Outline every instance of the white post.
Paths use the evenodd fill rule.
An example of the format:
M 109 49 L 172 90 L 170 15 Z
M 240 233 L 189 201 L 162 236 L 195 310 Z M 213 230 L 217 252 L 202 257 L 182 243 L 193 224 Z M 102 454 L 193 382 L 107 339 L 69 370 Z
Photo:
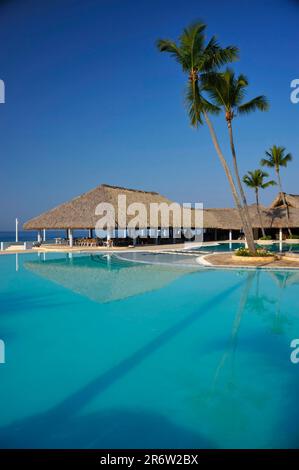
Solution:
M 43 240 L 45 243 L 46 239 L 46 231 L 47 230 L 43 229 Z
M 229 230 L 229 248 L 231 251 L 232 247 L 232 230 Z
M 282 248 L 283 236 L 282 228 L 280 228 L 279 231 L 279 248 L 280 252 L 282 252 Z
M 92 238 L 93 234 L 92 232 L 94 231 L 91 229 L 89 229 L 88 232 L 88 237 L 91 238 Z
M 18 232 L 18 218 L 16 218 L 15 223 L 15 241 L 17 242 L 19 241 Z
M 41 232 L 42 231 L 38 230 L 37 239 L 38 243 L 40 243 L 42 241 Z
M 1 251 L 4 251 L 4 242 L 1 242 Z
M 282 242 L 283 241 L 283 237 L 282 228 L 280 228 L 279 231 L 279 241 Z
M 69 245 L 71 247 L 73 247 L 73 231 L 72 229 L 68 229 Z

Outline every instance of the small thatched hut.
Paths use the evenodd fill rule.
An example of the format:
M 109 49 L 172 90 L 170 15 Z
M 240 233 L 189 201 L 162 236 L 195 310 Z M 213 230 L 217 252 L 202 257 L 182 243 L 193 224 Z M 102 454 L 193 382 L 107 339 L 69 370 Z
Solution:
M 290 208 L 292 208 L 299 209 L 299 195 L 296 195 L 284 193 L 279 193 L 270 206 L 270 208 L 284 207 L 284 199 L 286 203 L 286 205 Z

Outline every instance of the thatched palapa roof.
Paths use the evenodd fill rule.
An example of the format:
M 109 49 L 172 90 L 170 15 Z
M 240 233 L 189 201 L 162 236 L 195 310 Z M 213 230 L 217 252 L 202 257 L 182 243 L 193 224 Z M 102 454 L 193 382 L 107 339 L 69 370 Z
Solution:
M 210 228 L 228 230 L 230 229 L 235 230 L 242 230 L 242 224 L 237 209 L 231 208 L 217 208 L 215 209 L 205 209 L 203 217 L 204 219 L 204 228 Z M 274 228 L 278 229 L 282 228 L 286 228 L 288 224 L 285 207 L 268 208 L 261 206 L 260 209 L 264 228 L 269 229 Z M 299 210 L 295 208 L 289 208 L 289 228 L 295 228 L 299 227 Z M 253 228 L 260 228 L 260 222 L 256 205 L 254 204 L 249 207 L 249 212 L 252 225 Z M 205 217 L 208 213 L 210 218 Z
M 144 191 L 103 184 L 98 187 L 52 209 L 30 220 L 24 224 L 24 230 L 59 229 L 90 229 L 95 228 L 97 222 L 103 214 L 96 216 L 96 206 L 101 203 L 110 203 L 115 209 L 115 228 L 125 228 L 124 221 L 128 224 L 138 213 L 133 210 L 131 214 L 126 214 L 128 206 L 135 203 L 141 203 L 145 206 L 146 212 L 142 218 L 140 228 L 154 227 L 153 223 L 150 223 L 150 206 L 153 202 L 159 205 L 164 204 L 168 206 L 174 202 L 156 192 Z M 269 207 L 260 206 L 264 228 L 286 228 L 288 224 L 290 228 L 299 227 L 299 196 L 285 194 L 289 210 L 289 225 L 287 219 L 286 209 L 283 205 L 281 192 Z M 238 211 L 234 208 L 212 208 L 203 210 L 203 220 L 202 227 L 208 229 L 241 230 L 242 226 Z M 189 224 L 182 224 L 170 209 L 169 219 L 163 220 L 159 211 L 157 227 L 180 227 L 184 225 L 186 229 Z M 260 228 L 260 223 L 256 205 L 252 204 L 249 208 L 253 228 Z M 118 208 L 118 195 L 126 196 L 126 205 L 125 210 Z M 202 228 L 195 220 L 195 210 L 191 209 L 190 226 Z
M 143 218 L 140 228 L 145 228 L 150 226 L 150 203 L 163 204 L 173 204 L 170 200 L 156 192 L 152 192 L 107 185 L 103 184 L 94 189 L 81 195 L 46 212 L 30 220 L 24 224 L 24 230 L 30 230 L 53 229 L 65 229 L 69 228 L 76 229 L 88 229 L 95 228 L 97 222 L 101 217 L 101 215 L 96 215 L 96 207 L 101 203 L 109 203 L 113 205 L 115 212 L 115 216 L 116 228 L 125 228 L 123 222 L 126 211 L 119 210 L 118 203 L 118 195 L 125 195 L 127 207 L 132 204 L 137 203 L 143 203 L 146 209 L 146 214 Z M 158 221 L 158 227 L 181 227 L 170 210 L 169 223 L 164 222 L 159 214 Z M 137 214 L 134 212 L 126 217 L 127 222 L 133 219 Z M 191 212 L 194 221 L 194 209 Z
M 293 208 L 299 209 L 299 195 L 296 195 L 284 193 L 278 193 L 277 197 L 274 200 L 270 206 L 270 208 L 274 208 L 284 206 L 284 205 L 283 194 L 288 207 Z

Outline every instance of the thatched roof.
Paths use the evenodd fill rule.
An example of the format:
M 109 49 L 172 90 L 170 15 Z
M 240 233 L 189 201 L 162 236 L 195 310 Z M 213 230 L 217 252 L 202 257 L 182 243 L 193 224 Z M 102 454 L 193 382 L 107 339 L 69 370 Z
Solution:
M 217 208 L 218 209 L 208 209 L 204 210 L 204 228 L 211 228 L 229 230 L 229 229 L 236 230 L 240 230 L 242 227 L 241 221 L 237 210 L 233 208 L 225 208 L 221 209 Z M 286 214 L 286 210 L 284 207 L 266 208 L 262 206 L 260 209 L 264 228 L 286 228 L 288 225 Z M 289 224 L 290 228 L 295 228 L 299 227 L 299 210 L 294 208 L 289 208 Z M 251 221 L 253 228 L 260 228 L 260 223 L 256 205 L 254 204 L 248 207 Z M 207 221 L 206 214 L 210 214 Z
M 74 256 L 72 259 L 62 258 L 43 261 L 43 260 L 30 261 L 24 262 L 24 267 L 35 274 L 60 285 L 80 295 L 87 297 L 96 302 L 105 303 L 143 294 L 163 287 L 188 273 L 193 271 L 192 268 L 183 268 L 177 269 L 170 267 L 156 265 L 136 264 L 96 255 L 88 256 Z
M 170 205 L 174 202 L 157 193 L 103 184 L 84 194 L 54 208 L 30 220 L 24 224 L 24 230 L 59 229 L 84 229 L 95 228 L 97 222 L 102 216 L 94 214 L 98 203 L 111 203 L 115 209 L 116 228 L 125 228 L 122 221 L 126 211 L 119 210 L 118 203 L 118 195 L 125 195 L 127 207 L 133 203 L 143 203 L 146 209 L 146 213 L 139 228 L 150 227 L 150 203 Z M 233 208 L 212 208 L 203 210 L 203 228 L 232 230 L 240 230 L 242 226 L 238 211 Z M 264 228 L 284 228 L 288 226 L 285 207 L 281 204 L 283 195 L 279 194 L 269 208 L 260 206 Z M 299 196 L 286 194 L 287 201 L 289 206 L 290 222 L 290 228 L 299 227 Z M 162 220 L 159 212 L 158 227 L 180 227 L 171 210 L 168 223 Z M 253 227 L 260 228 L 260 224 L 256 206 L 252 204 L 249 208 Z M 191 227 L 195 227 L 195 210 L 191 208 Z M 138 214 L 134 213 L 126 218 L 128 223 Z
M 125 228 L 122 221 L 126 211 L 119 211 L 118 200 L 118 195 L 125 195 L 127 207 L 131 204 L 136 203 L 140 203 L 144 204 L 146 208 L 147 216 L 143 218 L 141 228 L 150 227 L 149 219 L 150 213 L 150 203 L 155 203 L 159 204 L 164 203 L 168 205 L 173 202 L 156 192 L 151 192 L 102 184 L 94 189 L 81 195 L 46 212 L 26 222 L 23 227 L 26 230 L 57 229 L 65 229 L 69 228 L 76 229 L 86 229 L 95 228 L 96 223 L 101 217 L 101 215 L 95 215 L 96 206 L 100 203 L 109 203 L 114 206 L 116 222 L 116 227 Z M 169 223 L 164 223 L 159 214 L 158 223 L 158 227 L 181 227 L 176 222 L 171 211 L 170 212 Z M 133 214 L 127 217 L 127 223 L 138 214 Z M 191 210 L 192 216 L 194 222 L 194 210 Z M 194 226 L 193 222 L 190 226 Z
M 280 207 L 284 206 L 283 195 L 284 195 L 288 207 L 293 208 L 299 209 L 299 195 L 290 194 L 284 193 L 278 193 L 277 197 L 275 198 L 269 208 L 273 208 Z

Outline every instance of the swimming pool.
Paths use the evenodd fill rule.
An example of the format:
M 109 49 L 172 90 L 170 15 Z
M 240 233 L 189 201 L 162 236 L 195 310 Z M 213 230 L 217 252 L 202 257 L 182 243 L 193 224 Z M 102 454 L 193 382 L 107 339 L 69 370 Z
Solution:
M 254 448 L 298 447 L 298 429 L 299 407 L 297 398 L 299 383 L 299 366 L 290 361 L 290 341 L 299 336 L 299 272 L 199 270 L 131 263 L 110 256 L 90 255 L 45 255 L 0 256 L 1 304 L 0 337 L 5 343 L 6 363 L 0 365 L 0 446 L 14 448 Z

